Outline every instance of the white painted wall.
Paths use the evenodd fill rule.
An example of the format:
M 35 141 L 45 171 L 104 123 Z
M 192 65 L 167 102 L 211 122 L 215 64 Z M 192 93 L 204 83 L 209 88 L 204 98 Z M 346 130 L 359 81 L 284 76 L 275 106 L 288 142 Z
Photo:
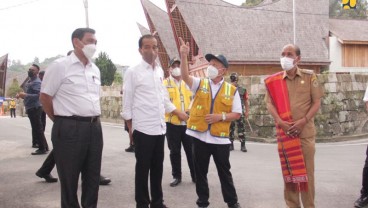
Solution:
M 329 72 L 347 72 L 364 73 L 368 73 L 368 67 L 343 67 L 342 64 L 342 46 L 340 42 L 338 41 L 337 37 L 333 36 L 331 37 L 329 37 L 329 43 L 330 47 L 329 49 L 330 53 L 330 57 L 329 57 L 331 61 L 330 68 Z

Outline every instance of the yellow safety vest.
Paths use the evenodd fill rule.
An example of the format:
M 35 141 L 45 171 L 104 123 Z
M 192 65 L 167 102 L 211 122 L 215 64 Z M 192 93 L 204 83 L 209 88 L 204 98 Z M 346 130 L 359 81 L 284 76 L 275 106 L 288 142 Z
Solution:
M 217 137 L 228 138 L 229 136 L 229 130 L 231 122 L 226 121 L 222 121 L 211 124 L 208 124 L 205 120 L 205 115 L 210 114 L 217 114 L 228 113 L 232 112 L 232 108 L 234 96 L 236 92 L 236 87 L 235 87 L 229 83 L 224 81 L 217 94 L 215 98 L 212 100 L 211 90 L 210 86 L 209 79 L 201 79 L 199 87 L 195 95 L 192 107 L 190 111 L 190 116 L 187 124 L 187 128 L 194 131 L 204 132 L 210 129 L 210 134 Z
M 16 108 L 16 104 L 15 100 L 11 100 L 9 106 L 10 109 Z
M 187 111 L 192 98 L 192 93 L 187 87 L 184 81 L 181 81 L 180 87 L 176 85 L 175 81 L 171 78 L 170 77 L 166 79 L 165 79 L 163 83 L 166 87 L 169 94 L 170 101 L 175 105 L 176 109 Z M 171 113 L 167 113 L 166 115 L 165 113 L 165 121 L 169 123 L 171 123 L 175 125 L 180 125 L 181 122 L 179 118 Z

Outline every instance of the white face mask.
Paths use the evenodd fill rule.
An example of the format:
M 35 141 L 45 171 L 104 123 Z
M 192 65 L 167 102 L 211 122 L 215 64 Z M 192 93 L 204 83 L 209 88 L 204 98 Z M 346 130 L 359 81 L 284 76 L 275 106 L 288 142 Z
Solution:
M 287 57 L 284 57 L 280 58 L 280 63 L 283 70 L 287 71 L 292 69 L 292 67 L 293 69 L 295 65 L 294 64 L 294 59 Z
M 209 66 L 208 66 L 207 70 L 207 74 L 210 79 L 215 79 L 218 75 L 218 69 L 215 67 L 211 65 Z
M 83 46 L 82 50 L 85 56 L 89 59 L 91 59 L 96 51 L 96 45 L 94 44 L 87 44 L 89 45 L 84 45 L 84 48 Z
M 181 76 L 181 71 L 179 67 L 177 67 L 173 69 L 171 73 L 172 75 L 173 76 L 177 76 L 175 77 Z

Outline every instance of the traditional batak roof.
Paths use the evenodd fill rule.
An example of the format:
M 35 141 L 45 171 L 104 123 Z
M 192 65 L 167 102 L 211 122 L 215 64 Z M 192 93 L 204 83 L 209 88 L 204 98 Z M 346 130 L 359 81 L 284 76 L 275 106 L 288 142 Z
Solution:
M 175 57 L 179 57 L 178 50 L 175 41 L 168 14 L 163 10 L 158 7 L 151 2 L 147 0 L 141 0 L 143 6 L 146 12 L 147 12 L 146 15 L 150 29 L 152 34 L 155 35 L 157 34 L 163 45 L 170 60 L 171 59 Z
M 341 43 L 346 44 L 368 44 L 368 21 L 366 20 L 352 20 L 334 19 L 330 19 L 329 21 L 329 25 L 330 33 L 331 33 L 336 36 Z
M 138 22 L 137 25 L 141 33 L 141 35 L 144 35 L 151 34 L 149 30 L 150 29 L 148 29 L 140 24 Z
M 293 42 L 293 23 L 292 0 L 280 0 L 276 2 L 265 3 L 259 6 L 248 8 L 238 6 L 219 0 L 176 0 L 175 3 L 192 35 L 203 54 L 210 53 L 218 54 L 221 53 L 227 57 L 230 63 L 235 64 L 255 63 L 256 64 L 279 63 L 280 52 L 283 46 Z M 301 47 L 302 57 L 302 62 L 312 64 L 318 64 L 325 65 L 329 64 L 328 49 L 326 42 L 328 35 L 328 3 L 317 0 L 310 0 L 306 1 L 297 1 L 296 8 L 296 44 Z

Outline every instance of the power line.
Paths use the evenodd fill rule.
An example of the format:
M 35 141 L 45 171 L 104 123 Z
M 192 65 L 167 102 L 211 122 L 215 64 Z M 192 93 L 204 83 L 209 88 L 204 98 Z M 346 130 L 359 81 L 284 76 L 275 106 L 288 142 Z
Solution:
M 245 10 L 262 11 L 272 12 L 279 13 L 286 13 L 291 14 L 294 12 L 292 11 L 279 10 L 263 9 L 258 9 L 264 6 L 273 4 L 278 2 L 273 2 L 266 4 L 249 8 L 241 6 L 231 5 L 223 5 L 207 3 L 194 2 L 190 1 L 180 0 L 179 2 L 187 3 L 192 4 L 209 6 L 220 7 L 228 8 Z M 330 14 L 328 13 L 314 13 L 300 12 L 296 12 L 297 14 L 312 15 L 328 16 Z
M 0 11 L 5 10 L 6 10 L 22 6 L 28 4 L 30 4 L 41 0 L 32 0 L 30 1 L 29 1 L 21 3 L 6 7 L 0 8 Z

